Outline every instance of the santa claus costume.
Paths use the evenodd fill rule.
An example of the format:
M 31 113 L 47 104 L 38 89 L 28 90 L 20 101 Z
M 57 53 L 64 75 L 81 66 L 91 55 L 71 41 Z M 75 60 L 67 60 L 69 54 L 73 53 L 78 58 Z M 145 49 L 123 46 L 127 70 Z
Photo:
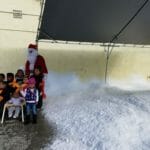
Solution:
M 33 73 L 33 72 L 36 67 L 40 67 L 42 69 L 42 73 L 46 76 L 48 73 L 47 67 L 46 66 L 45 59 L 43 58 L 44 57 L 38 54 L 38 49 L 36 44 L 29 44 L 28 49 L 28 53 L 27 60 L 25 66 L 25 73 L 28 77 L 34 74 Z

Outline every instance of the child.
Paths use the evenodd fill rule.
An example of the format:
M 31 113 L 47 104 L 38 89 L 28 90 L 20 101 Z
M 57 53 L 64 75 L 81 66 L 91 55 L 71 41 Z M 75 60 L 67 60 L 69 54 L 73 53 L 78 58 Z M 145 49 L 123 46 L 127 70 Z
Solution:
M 23 82 L 20 87 L 21 88 L 19 89 L 24 91 L 28 86 L 28 80 L 27 76 L 24 76 Z
M 8 118 L 14 117 L 13 118 L 15 119 L 19 117 L 20 109 L 22 108 L 18 107 L 16 107 L 21 105 L 21 104 L 24 100 L 25 99 L 18 94 L 20 93 L 15 91 L 12 96 L 11 98 L 8 102 L 11 104 L 15 105 L 15 106 L 9 107 L 8 110 Z M 13 114 L 14 112 L 14 116 Z
M 10 72 L 8 73 L 7 74 L 7 82 L 8 84 L 13 82 L 14 80 L 14 74 Z
M 15 75 L 16 82 L 20 85 L 23 83 L 24 75 L 24 71 L 22 69 L 18 69 L 16 74 Z
M 26 119 L 25 124 L 31 123 L 30 122 L 30 115 L 32 111 L 32 119 L 33 117 L 32 123 L 35 123 L 33 124 L 37 123 L 37 110 L 36 105 L 38 102 L 39 97 L 38 95 L 38 91 L 35 87 L 36 82 L 34 78 L 33 77 L 29 79 L 28 82 L 28 87 L 23 91 L 22 89 L 21 93 L 24 98 L 25 96 L 26 104 Z
M 1 81 L 0 82 L 0 117 L 2 117 L 3 108 L 5 103 L 10 99 L 10 94 L 7 88 L 6 83 L 7 82 Z
M 7 88 L 10 94 L 12 94 L 13 93 L 15 89 L 17 89 L 16 85 L 14 81 L 14 74 L 12 73 L 7 73 L 7 77 L 6 75 L 7 79 L 7 82 L 6 80 L 7 86 Z
M 43 77 L 44 77 L 42 73 L 41 69 L 39 66 L 34 69 L 34 73 L 32 77 L 34 77 L 36 82 L 36 84 L 35 85 L 39 93 L 39 100 L 37 105 L 37 109 L 38 107 L 40 109 L 42 106 L 43 102 L 43 98 L 47 97 L 46 96 L 45 92 L 44 91 L 44 82 Z
M 5 74 L 1 73 L 0 74 L 0 81 L 4 81 L 5 79 Z

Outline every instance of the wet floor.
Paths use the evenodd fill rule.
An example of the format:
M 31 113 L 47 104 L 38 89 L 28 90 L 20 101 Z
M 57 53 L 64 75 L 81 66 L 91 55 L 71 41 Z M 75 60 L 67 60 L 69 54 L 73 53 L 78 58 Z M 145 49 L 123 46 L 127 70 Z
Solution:
M 14 120 L 4 121 L 6 122 L 2 125 L 0 125 L 0 150 L 39 150 L 43 148 L 48 144 L 52 142 L 53 142 L 54 139 L 56 134 L 56 130 L 55 125 L 50 125 L 46 119 L 45 119 L 41 113 L 39 113 L 38 116 L 38 122 L 37 124 L 33 124 L 25 125 L 20 121 L 16 120 Z

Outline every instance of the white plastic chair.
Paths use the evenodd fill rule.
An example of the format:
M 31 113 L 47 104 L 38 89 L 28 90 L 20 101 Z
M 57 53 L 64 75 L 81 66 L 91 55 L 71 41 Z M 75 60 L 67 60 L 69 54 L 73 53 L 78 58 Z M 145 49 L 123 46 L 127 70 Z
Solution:
M 4 122 L 5 112 L 6 112 L 6 108 L 11 107 L 20 107 L 21 109 L 22 122 L 24 122 L 24 115 L 23 106 L 25 105 L 25 101 L 23 101 L 20 105 L 16 105 L 9 103 L 10 102 L 5 103 L 3 110 L 2 119 L 1 120 L 1 124 L 5 123 Z

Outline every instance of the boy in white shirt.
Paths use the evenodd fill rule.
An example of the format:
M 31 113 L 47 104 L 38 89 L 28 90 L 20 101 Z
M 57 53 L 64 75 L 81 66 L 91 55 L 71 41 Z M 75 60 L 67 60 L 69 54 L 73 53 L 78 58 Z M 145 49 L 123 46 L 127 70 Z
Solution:
M 15 91 L 12 96 L 10 100 L 7 102 L 14 105 L 15 106 L 10 106 L 8 109 L 8 117 L 10 118 L 14 117 L 12 118 L 18 118 L 19 116 L 20 110 L 21 110 L 20 106 L 21 104 L 24 100 L 24 98 L 20 96 L 19 92 L 17 91 Z

